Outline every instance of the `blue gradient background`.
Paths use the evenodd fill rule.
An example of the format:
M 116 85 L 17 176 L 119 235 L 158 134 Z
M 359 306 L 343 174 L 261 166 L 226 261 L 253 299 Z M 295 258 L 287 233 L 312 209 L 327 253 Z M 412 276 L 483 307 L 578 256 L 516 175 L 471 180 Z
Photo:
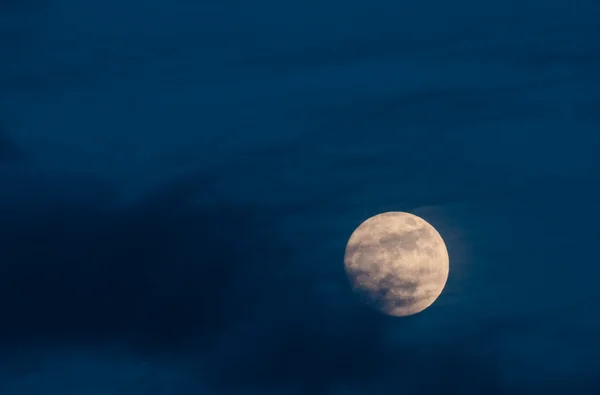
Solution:
M 600 394 L 599 236 L 600 204 L 600 3 L 590 0 L 556 1 L 306 1 L 295 4 L 271 1 L 192 2 L 33 0 L 0 2 L 0 394 L 101 394 Z M 357 303 L 343 273 L 343 250 L 351 231 L 367 217 L 388 210 L 411 211 L 435 225 L 446 241 L 451 259 L 450 279 L 440 299 L 424 313 L 401 320 L 382 316 Z

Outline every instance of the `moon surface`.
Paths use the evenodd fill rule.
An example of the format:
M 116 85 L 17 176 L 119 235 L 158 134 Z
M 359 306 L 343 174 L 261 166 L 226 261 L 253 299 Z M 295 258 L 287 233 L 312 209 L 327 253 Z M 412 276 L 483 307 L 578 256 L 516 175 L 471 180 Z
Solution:
M 353 288 L 366 303 L 386 314 L 399 317 L 412 315 L 420 312 L 432 305 L 442 292 L 448 279 L 449 269 L 449 258 L 446 246 L 441 236 L 434 227 L 420 217 L 404 212 L 387 212 L 372 217 L 363 222 L 351 235 L 346 247 L 344 261 L 346 272 Z

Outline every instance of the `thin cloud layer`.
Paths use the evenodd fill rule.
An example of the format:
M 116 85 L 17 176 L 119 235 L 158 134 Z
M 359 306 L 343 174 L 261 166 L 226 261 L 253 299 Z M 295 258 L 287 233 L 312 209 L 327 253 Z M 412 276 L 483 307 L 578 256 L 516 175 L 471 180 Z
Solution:
M 362 305 L 351 291 L 343 270 L 341 254 L 338 265 L 318 259 L 320 246 L 307 237 L 292 239 L 304 232 L 289 233 L 283 226 L 295 217 L 291 212 L 283 217 L 280 208 L 274 212 L 224 200 L 218 205 L 197 202 L 215 194 L 208 184 L 205 190 L 192 179 L 170 183 L 131 204 L 111 204 L 84 198 L 34 207 L 36 216 L 5 216 L 2 226 L 0 306 L 5 320 L 0 330 L 5 365 L 25 360 L 22 371 L 4 377 L 2 384 L 16 392 L 30 388 L 33 395 L 45 388 L 61 388 L 49 377 L 66 377 L 65 382 L 71 383 L 67 365 L 41 365 L 19 350 L 61 359 L 77 352 L 81 369 L 87 369 L 89 380 L 76 380 L 82 385 L 96 382 L 95 375 L 136 381 L 141 386 L 158 382 L 152 369 L 177 377 L 160 387 L 187 395 L 200 386 L 208 393 L 280 392 L 325 394 L 346 393 L 470 394 L 545 393 L 551 388 L 578 388 L 579 393 L 592 393 L 596 386 L 591 350 L 599 345 L 582 331 L 598 325 L 585 307 L 573 312 L 567 323 L 556 318 L 553 297 L 545 302 L 530 300 L 536 307 L 515 308 L 523 290 L 516 279 L 510 281 L 492 260 L 478 270 L 468 266 L 491 256 L 482 246 L 489 245 L 483 238 L 470 249 L 475 261 L 455 262 L 455 271 L 461 267 L 471 279 L 451 280 L 446 291 L 459 297 L 448 304 L 444 295 L 433 307 L 418 315 L 401 320 L 385 317 Z M 421 209 L 421 215 L 438 218 L 431 223 L 452 223 L 468 217 L 470 202 L 455 208 Z M 121 370 L 107 371 L 97 365 L 106 360 L 100 348 L 113 347 L 116 367 L 135 359 L 148 370 L 133 368 L 129 379 Z M 457 243 L 477 243 L 467 233 L 461 241 L 446 237 L 450 253 L 457 252 Z M 510 243 L 534 242 L 516 231 Z M 530 261 L 531 268 L 521 272 L 523 280 L 531 279 L 536 263 Z M 502 299 L 495 295 L 494 287 L 512 292 Z M 556 281 L 546 276 L 539 295 Z M 559 367 L 562 359 L 569 360 L 576 370 Z M 471 221 L 489 216 L 483 208 Z M 462 222 L 464 229 L 485 229 Z M 439 225 L 440 233 L 450 236 L 447 228 Z M 303 252 L 297 249 L 301 240 L 307 244 Z M 506 229 L 501 219 L 493 219 L 495 224 Z M 515 367 L 514 357 L 525 362 Z M 550 346 L 552 358 L 544 358 Z M 552 372 L 555 381 L 543 377 Z
M 12 22 L 15 1 L 0 3 L 0 26 L 2 109 L 19 127 L 0 134 L 0 393 L 22 395 L 75 390 L 92 393 L 259 394 L 599 394 L 597 265 L 598 183 L 598 91 L 597 5 L 591 0 L 530 2 L 518 9 L 508 2 L 415 3 L 316 2 L 288 3 L 90 2 L 63 0 L 39 5 L 39 20 L 24 9 Z M 365 307 L 351 291 L 343 269 L 343 250 L 351 231 L 370 215 L 394 210 L 414 212 L 434 225 L 447 243 L 451 273 L 442 296 L 423 313 L 400 320 L 384 317 Z

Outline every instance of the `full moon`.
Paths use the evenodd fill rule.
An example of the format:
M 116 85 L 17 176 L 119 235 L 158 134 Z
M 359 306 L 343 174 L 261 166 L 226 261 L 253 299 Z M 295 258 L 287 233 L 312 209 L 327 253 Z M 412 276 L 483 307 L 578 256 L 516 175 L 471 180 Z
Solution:
M 346 272 L 353 288 L 365 302 L 385 314 L 398 317 L 416 314 L 431 306 L 443 291 L 449 274 L 449 258 L 446 246 L 441 236 L 434 227 L 420 217 L 404 212 L 387 212 L 372 217 L 363 222 L 351 235 L 346 247 L 344 261 Z

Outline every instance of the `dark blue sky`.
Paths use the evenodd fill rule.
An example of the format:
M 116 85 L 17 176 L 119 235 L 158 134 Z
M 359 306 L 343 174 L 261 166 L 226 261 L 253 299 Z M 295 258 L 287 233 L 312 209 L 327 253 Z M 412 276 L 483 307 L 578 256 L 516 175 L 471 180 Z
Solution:
M 0 2 L 0 393 L 8 395 L 60 393 L 197 394 L 590 394 L 600 393 L 600 342 L 598 224 L 600 220 L 600 5 L 592 0 L 493 2 L 304 1 L 295 5 L 268 0 L 251 3 L 226 0 L 213 6 L 187 2 L 32 0 L 26 3 Z M 361 305 L 351 292 L 343 271 L 344 246 L 353 229 L 370 215 L 389 210 L 414 212 L 436 226 L 448 245 L 451 275 L 442 297 L 426 312 L 404 319 L 387 318 Z

